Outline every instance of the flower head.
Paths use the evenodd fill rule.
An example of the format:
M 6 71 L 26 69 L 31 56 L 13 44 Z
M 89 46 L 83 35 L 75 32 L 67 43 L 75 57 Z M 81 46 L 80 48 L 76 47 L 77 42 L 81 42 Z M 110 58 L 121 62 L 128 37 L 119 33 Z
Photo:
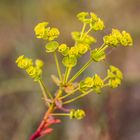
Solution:
M 77 45 L 78 52 L 81 56 L 82 55 L 86 53 L 89 49 L 89 45 L 84 44 L 80 43 Z
M 62 55 L 67 56 L 69 52 L 69 47 L 65 44 L 61 44 L 58 48 L 58 53 L 59 51 Z
M 27 69 L 28 67 L 33 65 L 32 59 L 26 58 L 25 59 L 24 55 L 20 56 L 19 56 L 16 61 L 17 66 L 22 69 Z
M 42 68 L 44 64 L 44 62 L 42 60 L 38 59 L 35 61 L 35 63 L 38 68 Z
M 119 86 L 120 85 L 123 78 L 122 72 L 116 67 L 111 65 L 110 68 L 109 70 L 108 68 L 108 72 L 107 77 L 109 78 L 108 85 L 113 88 L 115 88 Z
M 48 22 L 42 22 L 38 24 L 37 24 L 34 29 L 36 37 L 39 38 L 47 39 L 48 38 L 47 34 L 49 30 L 49 28 L 47 28 Z
M 120 40 L 121 45 L 124 46 L 132 46 L 133 45 L 133 41 L 131 35 L 125 31 L 122 31 L 122 38 Z
M 65 67 L 73 67 L 77 64 L 77 60 L 75 56 L 67 56 L 63 58 L 62 62 Z
M 101 88 L 104 86 L 104 82 L 103 81 L 100 77 L 100 75 L 99 77 L 96 73 L 93 77 L 93 88 L 96 92 L 100 92 Z
M 105 59 L 106 58 L 105 51 L 99 48 L 100 49 L 97 48 L 95 49 L 91 52 L 91 57 L 93 61 L 98 62 Z
M 79 120 L 83 119 L 85 117 L 85 113 L 84 110 L 80 109 L 76 110 L 75 109 L 71 109 L 70 112 L 70 119 L 74 119 L 75 118 Z
M 122 34 L 119 30 L 115 29 L 112 29 L 112 33 L 108 35 L 104 36 L 104 38 L 103 39 L 105 44 L 110 46 L 117 47 L 117 45 L 121 44 L 123 46 L 132 46 L 133 42 L 131 35 L 125 31 L 122 31 Z
M 88 23 L 90 22 L 90 19 L 88 18 L 89 14 L 88 12 L 81 12 L 77 14 L 78 21 L 79 19 L 81 22 Z
M 59 45 L 58 42 L 54 41 L 51 41 L 45 45 L 46 51 L 48 53 L 55 52 Z
M 57 39 L 60 33 L 58 29 L 56 28 L 52 28 L 48 31 L 47 36 L 49 41 L 51 41 L 55 39 L 56 37 Z
M 105 26 L 103 21 L 102 21 L 99 17 L 97 21 L 90 24 L 90 25 L 94 31 L 103 30 Z
M 42 71 L 39 67 L 31 66 L 27 68 L 26 71 L 30 77 L 34 79 L 34 81 L 36 81 L 40 80 L 42 72 Z

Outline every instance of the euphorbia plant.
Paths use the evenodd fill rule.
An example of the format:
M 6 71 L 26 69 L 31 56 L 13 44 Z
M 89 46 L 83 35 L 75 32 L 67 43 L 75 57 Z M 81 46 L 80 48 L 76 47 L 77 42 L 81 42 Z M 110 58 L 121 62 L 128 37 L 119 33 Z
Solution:
M 24 56 L 24 55 L 18 57 L 16 61 L 18 67 L 25 70 L 28 75 L 32 78 L 39 84 L 42 91 L 42 95 L 47 106 L 47 110 L 38 128 L 34 134 L 30 138 L 30 140 L 34 140 L 47 134 L 51 133 L 53 130 L 51 127 L 52 124 L 56 124 L 61 122 L 60 117 L 65 116 L 69 117 L 71 119 L 75 119 L 79 120 L 85 117 L 85 111 L 81 109 L 73 109 L 75 108 L 70 109 L 66 108 L 65 105 L 73 102 L 91 93 L 100 93 L 103 88 L 108 87 L 114 88 L 118 87 L 121 83 L 123 76 L 121 71 L 117 67 L 110 65 L 107 71 L 107 75 L 104 77 L 102 77 L 97 74 L 93 75 L 92 77 L 88 76 L 80 81 L 75 81 L 86 69 L 90 65 L 94 62 L 95 63 L 102 61 L 106 59 L 106 50 L 110 48 L 116 48 L 119 46 L 132 46 L 133 42 L 130 34 L 125 31 L 120 31 L 117 29 L 112 29 L 112 32 L 110 34 L 103 37 L 103 42 L 101 46 L 95 48 L 91 47 L 93 43 L 96 43 L 96 39 L 92 36 L 88 34 L 93 31 L 96 32 L 105 28 L 104 23 L 94 12 L 89 13 L 85 12 L 82 12 L 77 15 L 78 20 L 83 23 L 83 26 L 81 32 L 72 32 L 72 38 L 75 42 L 73 46 L 70 47 L 65 44 L 60 44 L 56 41 L 55 41 L 58 37 L 60 33 L 58 29 L 53 27 L 48 27 L 48 22 L 44 22 L 37 24 L 35 28 L 34 27 L 35 34 L 38 39 L 42 39 L 46 41 L 45 47 L 47 55 L 53 55 L 56 63 L 57 73 L 58 71 L 58 77 L 53 75 L 52 79 L 58 88 L 54 94 L 49 92 L 48 87 L 44 84 L 42 76 L 42 68 L 44 64 L 42 60 L 38 59 L 33 64 L 33 60 Z M 78 60 L 87 53 L 89 53 L 89 57 L 87 61 L 74 75 L 70 77 L 70 74 L 73 68 L 77 65 Z M 60 63 L 61 61 L 65 68 L 65 72 L 61 71 Z M 58 53 L 62 55 L 62 61 L 58 60 L 57 55 Z M 74 94 L 76 96 L 70 96 Z

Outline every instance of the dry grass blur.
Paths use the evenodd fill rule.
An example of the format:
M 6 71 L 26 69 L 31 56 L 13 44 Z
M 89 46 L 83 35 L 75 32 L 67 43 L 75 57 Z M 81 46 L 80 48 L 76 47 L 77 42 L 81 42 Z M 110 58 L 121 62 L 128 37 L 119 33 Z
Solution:
M 74 104 L 76 107 L 80 106 L 86 110 L 87 114 L 86 118 L 81 121 L 69 121 L 68 119 L 64 119 L 61 126 L 55 126 L 55 130 L 47 139 L 60 140 L 64 139 L 69 140 L 140 140 L 140 93 L 140 33 L 140 0 L 59 0 L 0 0 L 0 140 L 27 140 L 37 127 L 46 109 L 41 100 L 38 85 L 25 75 L 26 74 L 17 68 L 14 62 L 17 56 L 23 54 L 35 58 L 42 58 L 46 63 L 44 74 L 46 81 L 50 81 L 50 75 L 56 72 L 53 63 L 55 62 L 43 50 L 42 46 L 42 41 L 35 39 L 33 31 L 34 26 L 39 22 L 44 21 L 49 21 L 51 25 L 56 26 L 60 29 L 61 33 L 60 42 L 65 42 L 70 45 L 73 43 L 70 37 L 70 32 L 74 30 L 80 30 L 80 24 L 76 19 L 75 15 L 81 11 L 94 11 L 106 22 L 106 30 L 102 33 L 96 33 L 96 36 L 100 38 L 105 34 L 109 32 L 113 27 L 126 30 L 132 34 L 134 41 L 134 48 L 117 49 L 108 55 L 107 63 L 113 64 L 119 67 L 124 73 L 125 77 L 122 85 L 118 88 L 114 90 L 105 90 L 103 94 L 99 95 L 94 95 L 88 96 L 84 99 L 80 100 L 81 102 Z M 101 64 L 98 64 L 96 70 L 94 65 L 87 70 L 85 74 L 89 74 L 94 70 L 102 74 L 106 66 Z M 55 91 L 52 81 L 48 84 L 52 91 Z M 82 64 L 84 60 L 80 62 Z

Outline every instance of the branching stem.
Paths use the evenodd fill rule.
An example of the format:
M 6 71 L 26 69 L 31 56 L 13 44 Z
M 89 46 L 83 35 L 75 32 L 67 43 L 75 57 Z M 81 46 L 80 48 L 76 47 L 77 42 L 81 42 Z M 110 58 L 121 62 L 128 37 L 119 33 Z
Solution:
M 93 59 L 89 59 L 89 60 L 77 73 L 67 82 L 69 83 L 73 82 L 85 69 L 91 64 L 92 60 Z
M 54 52 L 54 57 L 56 64 L 58 74 L 61 81 L 62 81 L 62 76 L 60 67 L 59 63 L 56 52 Z

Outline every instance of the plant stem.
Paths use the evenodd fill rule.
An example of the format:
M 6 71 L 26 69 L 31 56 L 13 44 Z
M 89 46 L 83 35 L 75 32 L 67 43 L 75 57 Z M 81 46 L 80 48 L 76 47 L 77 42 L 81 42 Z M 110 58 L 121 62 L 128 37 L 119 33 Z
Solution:
M 30 140 L 34 140 L 38 138 L 39 136 L 40 138 L 40 134 L 42 130 L 43 130 L 45 125 L 46 125 L 47 121 L 48 118 L 51 113 L 52 111 L 53 113 L 54 108 L 54 104 L 52 104 L 46 112 L 43 119 L 40 124 L 38 128 L 34 134 L 30 137 Z
M 83 35 L 87 24 L 85 23 L 84 22 L 82 29 L 80 39 L 81 39 Z
M 51 94 L 45 86 L 42 80 L 39 80 L 39 83 L 42 91 L 43 97 L 47 100 L 48 99 L 47 94 L 52 100 L 53 98 Z
M 89 90 L 89 91 L 82 94 L 74 98 L 67 101 L 63 102 L 63 104 L 67 104 L 79 99 L 87 95 L 94 90 L 93 89 Z
M 50 115 L 57 116 L 69 116 L 71 114 L 67 113 L 53 113 Z
M 58 99 L 60 97 L 62 93 L 62 88 L 60 87 L 58 91 L 54 100 Z
M 75 93 L 75 92 L 79 90 L 79 87 L 77 88 L 72 92 L 65 95 L 59 98 L 59 99 L 63 100 L 62 99 L 66 98 L 71 95 Z
M 81 32 L 80 39 L 82 39 L 85 29 L 87 24 L 85 23 L 84 22 Z M 76 41 L 74 46 L 78 45 L 77 44 L 77 41 Z
M 65 72 L 64 81 L 64 85 L 66 83 L 68 79 L 72 68 L 70 66 L 69 68 L 67 67 Z
M 109 76 L 108 76 L 106 77 L 105 77 L 103 81 L 105 82 L 105 81 L 109 79 Z
M 92 29 L 93 28 L 89 28 L 89 29 L 84 35 L 81 39 L 84 39 Z
M 91 64 L 92 60 L 93 59 L 89 59 L 89 60 L 77 73 L 67 82 L 69 83 L 73 82 L 85 69 Z
M 60 67 L 59 63 L 56 52 L 54 52 L 54 57 L 56 64 L 58 74 L 61 81 L 62 81 L 62 76 Z

